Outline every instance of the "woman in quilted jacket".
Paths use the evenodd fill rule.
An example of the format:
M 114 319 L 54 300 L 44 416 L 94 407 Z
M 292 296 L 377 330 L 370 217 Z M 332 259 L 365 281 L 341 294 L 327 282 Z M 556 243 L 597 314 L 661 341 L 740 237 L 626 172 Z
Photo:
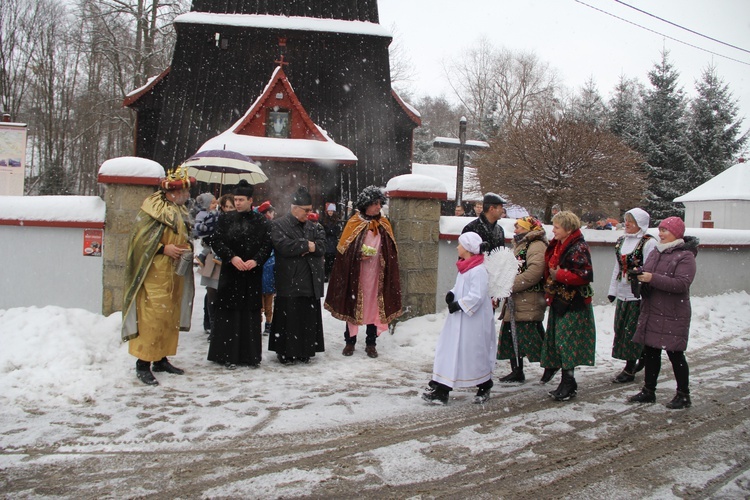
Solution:
M 689 369 L 684 353 L 687 347 L 691 317 L 689 290 L 696 273 L 697 238 L 685 236 L 685 223 L 678 217 L 668 217 L 659 224 L 659 242 L 656 248 L 649 256 L 638 279 L 642 284 L 641 292 L 642 296 L 641 311 L 633 342 L 644 344 L 645 379 L 643 387 L 639 393 L 627 399 L 631 403 L 654 403 L 657 380 L 661 366 L 662 349 L 666 350 L 673 369 L 677 385 L 676 396 L 665 406 L 670 409 L 683 409 L 691 406 L 689 391 Z

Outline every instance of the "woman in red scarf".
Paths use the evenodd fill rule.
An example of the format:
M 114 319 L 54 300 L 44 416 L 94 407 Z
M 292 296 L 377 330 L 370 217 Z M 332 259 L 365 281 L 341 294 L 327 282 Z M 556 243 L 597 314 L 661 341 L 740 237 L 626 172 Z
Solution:
M 590 251 L 580 230 L 581 224 L 580 220 L 573 212 L 561 211 L 552 218 L 554 238 L 545 252 L 545 299 L 550 308 L 546 333 L 541 356 L 541 365 L 547 369 L 563 369 L 562 378 L 559 386 L 549 394 L 556 400 L 564 401 L 576 396 L 577 388 L 574 373 L 575 367 L 581 365 L 593 366 L 595 359 L 596 330 L 592 306 L 593 291 L 590 285 L 593 280 L 593 271 Z

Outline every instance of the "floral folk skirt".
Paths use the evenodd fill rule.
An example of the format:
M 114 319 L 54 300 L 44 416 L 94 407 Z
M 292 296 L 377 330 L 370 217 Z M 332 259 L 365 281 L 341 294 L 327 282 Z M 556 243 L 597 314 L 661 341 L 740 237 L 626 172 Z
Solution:
M 637 326 L 640 310 L 640 301 L 624 301 L 617 299 L 614 320 L 614 338 L 612 352 L 612 357 L 616 359 L 625 360 L 636 360 L 641 356 L 643 345 L 632 341 Z
M 594 366 L 595 360 L 596 330 L 592 304 L 586 304 L 582 310 L 570 310 L 560 317 L 551 307 L 549 312 L 546 332 L 541 355 L 541 366 L 545 368 L 555 368 L 570 369 L 583 365 Z
M 518 357 L 527 357 L 528 361 L 533 362 L 537 362 L 541 359 L 541 355 L 543 340 L 545 335 L 543 325 L 541 321 L 524 321 L 522 322 L 516 322 L 516 335 L 518 343 Z M 513 344 L 510 322 L 503 321 L 498 343 L 497 355 L 496 359 L 501 360 L 510 359 L 516 357 Z

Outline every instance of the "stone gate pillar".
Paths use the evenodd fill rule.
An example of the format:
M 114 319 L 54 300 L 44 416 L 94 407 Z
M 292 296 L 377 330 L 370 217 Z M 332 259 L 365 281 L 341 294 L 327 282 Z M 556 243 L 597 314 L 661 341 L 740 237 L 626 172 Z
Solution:
M 438 270 L 438 252 L 440 209 L 440 202 L 447 199 L 447 192 L 444 184 L 431 177 L 413 174 L 408 174 L 392 178 L 386 187 L 386 192 L 389 198 L 388 209 L 388 216 L 392 223 L 399 254 L 400 276 L 404 314 L 402 320 L 436 312 L 436 294 Z
M 105 161 L 100 168 L 98 175 L 98 182 L 106 185 L 104 200 L 106 205 L 103 247 L 103 281 L 102 314 L 106 316 L 122 309 L 125 264 L 130 235 L 137 214 L 144 200 L 154 192 L 158 185 L 159 179 L 165 175 L 163 167 L 154 161 L 135 157 L 121 157 Z

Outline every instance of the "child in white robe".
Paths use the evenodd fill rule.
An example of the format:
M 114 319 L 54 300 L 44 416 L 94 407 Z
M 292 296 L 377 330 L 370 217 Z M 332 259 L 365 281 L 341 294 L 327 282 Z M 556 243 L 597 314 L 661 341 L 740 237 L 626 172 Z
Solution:
M 437 404 L 446 404 L 450 390 L 456 387 L 478 387 L 474 403 L 483 404 L 489 399 L 496 354 L 496 338 L 494 316 L 488 285 L 488 272 L 484 264 L 484 256 L 480 249 L 482 239 L 476 232 L 466 232 L 459 237 L 457 266 L 459 270 L 454 287 L 445 295 L 450 313 L 444 325 L 437 343 L 432 378 L 427 391 L 421 397 L 426 401 Z

